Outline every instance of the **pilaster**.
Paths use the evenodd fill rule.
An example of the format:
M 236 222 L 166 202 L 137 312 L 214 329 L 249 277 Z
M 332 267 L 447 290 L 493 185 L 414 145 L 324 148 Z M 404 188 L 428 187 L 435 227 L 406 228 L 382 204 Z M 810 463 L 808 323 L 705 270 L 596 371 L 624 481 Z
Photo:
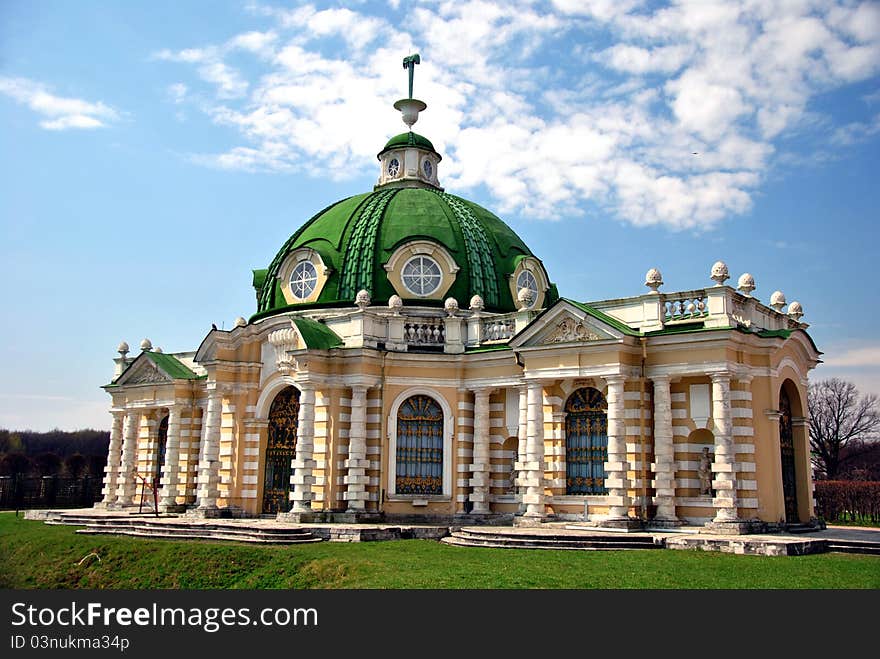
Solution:
M 344 461 L 344 467 L 348 470 L 343 480 L 346 487 L 344 498 L 347 502 L 347 512 L 357 513 L 365 511 L 368 497 L 367 487 L 369 480 L 367 473 L 367 469 L 370 465 L 367 455 L 367 436 L 366 427 L 368 386 L 356 385 L 351 388 L 351 411 L 349 436 L 348 459 Z
M 117 482 L 117 495 L 116 504 L 123 506 L 134 505 L 137 487 L 136 468 L 137 448 L 141 414 L 137 411 L 129 410 L 126 414 L 120 466 Z
M 651 485 L 655 490 L 654 503 L 656 507 L 654 523 L 664 526 L 681 524 L 675 513 L 675 501 L 676 489 L 670 382 L 669 376 L 656 376 L 652 378 L 654 385 L 654 462 L 651 467 L 655 475 Z
M 166 440 L 165 461 L 163 467 L 161 480 L 160 501 L 159 506 L 162 511 L 177 509 L 177 501 L 180 466 L 180 438 L 182 405 L 176 404 L 169 407 L 168 426 Z
M 115 410 L 111 411 L 112 419 L 109 448 L 104 481 L 102 506 L 109 506 L 117 502 L 117 485 L 119 477 L 124 423 L 125 415 L 123 411 Z
M 314 495 L 312 490 L 315 480 L 313 473 L 316 463 L 313 457 L 314 448 L 315 388 L 312 383 L 300 383 L 300 402 L 298 424 L 298 434 L 295 458 L 291 462 L 292 472 L 290 480 L 292 488 L 289 499 L 293 502 L 291 513 L 300 513 L 311 512 L 311 505 Z
M 469 484 L 471 488 L 470 499 L 472 505 L 471 514 L 486 514 L 490 513 L 490 401 L 491 389 L 484 388 L 474 391 L 474 444 L 472 462 L 470 466 L 472 475 Z

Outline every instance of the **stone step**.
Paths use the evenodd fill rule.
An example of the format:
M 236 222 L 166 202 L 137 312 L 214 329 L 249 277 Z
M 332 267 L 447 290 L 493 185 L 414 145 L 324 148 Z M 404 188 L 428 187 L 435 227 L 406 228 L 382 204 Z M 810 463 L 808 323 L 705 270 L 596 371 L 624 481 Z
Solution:
M 619 544 L 642 545 L 650 548 L 656 545 L 653 536 L 647 535 L 591 533 L 587 535 L 542 532 L 538 533 L 532 533 L 520 531 L 509 532 L 505 531 L 501 533 L 483 529 L 470 527 L 460 529 L 453 534 L 462 537 L 501 539 L 513 541 L 533 541 L 537 539 L 548 543 L 589 542 L 605 544 Z
M 258 544 L 298 544 L 322 542 L 320 537 L 298 535 L 291 537 L 262 537 L 258 535 L 250 535 L 242 534 L 234 535 L 214 532 L 210 533 L 188 533 L 184 534 L 178 531 L 168 532 L 152 529 L 122 528 L 104 526 L 100 527 L 89 527 L 77 530 L 76 534 L 93 535 L 121 535 L 135 537 L 142 537 L 154 539 L 230 541 Z
M 209 522 L 203 523 L 195 523 L 167 521 L 156 521 L 140 518 L 92 518 L 76 523 L 92 529 L 100 528 L 148 530 L 158 532 L 176 533 L 182 535 L 190 535 L 196 533 L 220 533 L 232 536 L 243 535 L 267 537 L 283 537 L 302 536 L 306 537 L 311 535 L 308 530 L 299 528 L 265 527 L 216 523 Z
M 661 547 L 644 545 L 628 546 L 624 543 L 620 543 L 614 546 L 594 546 L 584 543 L 578 546 L 571 546 L 555 544 L 546 544 L 539 541 L 533 544 L 505 543 L 488 540 L 483 540 L 478 542 L 453 535 L 441 539 L 440 542 L 454 546 L 511 549 L 567 550 L 576 551 L 626 551 L 652 549 L 660 549 Z
M 506 532 L 501 533 L 477 529 L 468 528 L 458 530 L 442 540 L 450 544 L 461 546 L 474 546 L 508 548 L 565 549 L 582 549 L 605 550 L 628 549 L 661 549 L 663 544 L 656 544 L 651 536 L 636 537 L 613 535 L 569 535 L 548 533 Z
M 827 551 L 837 552 L 876 555 L 880 555 L 880 542 L 852 540 L 844 540 L 828 539 Z

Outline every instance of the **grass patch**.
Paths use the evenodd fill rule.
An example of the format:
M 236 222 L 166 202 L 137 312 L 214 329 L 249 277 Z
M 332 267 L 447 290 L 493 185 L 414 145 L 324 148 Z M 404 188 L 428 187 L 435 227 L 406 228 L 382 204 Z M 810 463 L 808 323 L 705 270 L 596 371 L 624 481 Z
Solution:
M 151 540 L 125 537 L 76 535 L 73 527 L 47 525 L 17 518 L 11 513 L 0 513 L 0 588 L 182 589 L 351 588 L 572 588 L 651 589 L 812 588 L 880 588 L 880 557 L 834 554 L 795 557 L 742 556 L 702 551 L 583 551 L 461 548 L 426 540 L 355 543 L 318 543 L 295 546 L 255 546 L 238 543 Z M 93 557 L 80 561 L 94 551 L 102 560 Z

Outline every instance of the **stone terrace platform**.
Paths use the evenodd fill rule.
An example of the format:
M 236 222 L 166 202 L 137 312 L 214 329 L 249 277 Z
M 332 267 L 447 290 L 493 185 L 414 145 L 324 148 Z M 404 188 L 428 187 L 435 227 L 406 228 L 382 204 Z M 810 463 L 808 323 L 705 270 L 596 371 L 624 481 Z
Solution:
M 880 555 L 880 529 L 870 529 L 832 526 L 820 531 L 793 534 L 713 535 L 701 527 L 683 527 L 675 531 L 661 530 L 626 531 L 559 522 L 550 522 L 536 528 L 504 526 L 466 526 L 435 524 L 386 524 L 294 523 L 252 518 L 222 519 L 195 519 L 182 516 L 141 514 L 93 509 L 71 510 L 34 510 L 26 512 L 25 517 L 50 523 L 79 526 L 76 533 L 125 535 L 158 539 L 193 539 L 246 542 L 262 544 L 293 544 L 322 541 L 343 542 L 360 542 L 407 539 L 434 539 L 455 546 L 542 549 L 595 550 L 685 549 L 774 556 L 792 556 L 835 551 Z

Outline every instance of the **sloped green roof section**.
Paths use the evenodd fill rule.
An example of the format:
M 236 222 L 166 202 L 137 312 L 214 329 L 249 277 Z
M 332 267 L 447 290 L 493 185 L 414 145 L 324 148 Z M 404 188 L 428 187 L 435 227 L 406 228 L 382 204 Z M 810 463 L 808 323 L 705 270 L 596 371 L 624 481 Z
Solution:
M 198 375 L 186 366 L 174 356 L 168 354 L 152 352 L 144 352 L 143 354 L 170 377 L 174 379 L 197 379 Z
M 309 349 L 314 349 L 325 350 L 343 346 L 343 341 L 339 336 L 324 324 L 307 318 L 293 318 L 292 321 Z
M 520 259 L 533 254 L 511 228 L 488 210 L 462 198 L 431 188 L 386 188 L 344 199 L 317 214 L 296 231 L 282 247 L 268 268 L 258 294 L 258 307 L 254 319 L 292 310 L 352 305 L 358 291 L 364 289 L 370 292 L 373 304 L 384 304 L 395 293 L 384 268 L 394 251 L 407 241 L 428 240 L 445 248 L 458 266 L 455 282 L 446 294 L 466 306 L 474 294 L 483 297 L 487 310 L 501 312 L 515 311 L 516 305 L 510 292 L 509 279 Z M 295 250 L 308 247 L 317 251 L 328 268 L 328 278 L 315 302 L 288 305 L 282 294 L 278 274 L 286 256 Z M 559 298 L 556 289 L 552 283 L 545 302 L 548 307 Z M 401 295 L 408 303 L 431 304 L 415 296 Z
M 567 298 L 560 298 L 578 308 L 604 323 L 619 330 L 626 335 L 633 336 L 642 336 L 642 333 L 633 329 L 621 321 L 606 314 L 585 303 L 578 302 Z

